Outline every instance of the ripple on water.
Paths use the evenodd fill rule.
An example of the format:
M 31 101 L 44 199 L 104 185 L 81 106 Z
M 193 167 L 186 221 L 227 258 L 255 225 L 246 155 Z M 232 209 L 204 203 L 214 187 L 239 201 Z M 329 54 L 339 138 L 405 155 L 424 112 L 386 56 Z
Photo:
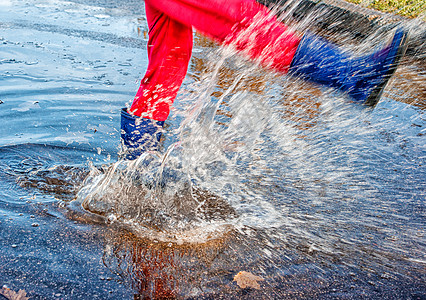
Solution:
M 4 178 L 8 180 L 11 187 L 16 183 L 22 187 L 30 189 L 35 189 L 47 194 L 56 194 L 64 200 L 68 200 L 72 199 L 87 173 L 84 167 L 86 160 L 83 156 L 88 153 L 84 150 L 78 150 L 74 148 L 70 148 L 38 144 L 23 144 L 19 145 L 7 146 L 0 147 L 0 173 Z

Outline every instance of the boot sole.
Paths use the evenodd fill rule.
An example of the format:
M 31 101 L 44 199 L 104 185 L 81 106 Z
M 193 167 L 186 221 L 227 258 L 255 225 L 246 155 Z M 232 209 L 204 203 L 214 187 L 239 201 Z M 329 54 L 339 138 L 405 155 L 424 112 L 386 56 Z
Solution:
M 383 77 L 383 79 L 380 84 L 377 85 L 372 91 L 363 104 L 374 107 L 378 102 L 388 82 L 395 72 L 398 66 L 401 59 L 405 54 L 407 47 L 408 32 L 404 30 L 403 35 L 398 46 L 397 45 L 398 49 L 393 62 L 390 66 L 387 72 Z

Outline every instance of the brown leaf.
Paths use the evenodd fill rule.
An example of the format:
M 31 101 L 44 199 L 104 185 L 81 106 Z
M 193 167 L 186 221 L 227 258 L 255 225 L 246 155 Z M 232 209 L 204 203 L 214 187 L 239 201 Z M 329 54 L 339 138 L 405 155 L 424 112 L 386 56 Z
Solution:
M 252 274 L 252 273 L 244 271 L 240 271 L 234 278 L 234 281 L 236 281 L 239 287 L 242 288 L 250 287 L 256 289 L 260 289 L 260 285 L 259 285 L 258 281 L 264 281 L 264 279 L 263 278 Z
M 4 296 L 9 300 L 28 300 L 29 298 L 30 297 L 26 297 L 26 293 L 24 290 L 20 290 L 17 292 L 13 291 L 6 287 L 2 287 L 4 288 L 0 289 L 0 294 Z

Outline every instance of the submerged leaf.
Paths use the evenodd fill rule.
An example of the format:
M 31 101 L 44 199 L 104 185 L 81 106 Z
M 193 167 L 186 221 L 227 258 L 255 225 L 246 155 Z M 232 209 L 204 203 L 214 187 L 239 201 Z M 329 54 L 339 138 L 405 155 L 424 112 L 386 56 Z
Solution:
M 26 293 L 25 290 L 20 290 L 17 292 L 14 291 L 6 287 L 2 287 L 4 288 L 0 289 L 0 295 L 6 296 L 5 297 L 9 300 L 28 300 L 29 298 L 30 297 L 26 297 Z
M 240 288 L 245 288 L 250 287 L 256 289 L 260 289 L 260 285 L 259 285 L 258 281 L 265 281 L 262 277 L 254 275 L 252 273 L 244 271 L 240 271 L 237 275 L 235 275 L 234 279 L 237 283 Z

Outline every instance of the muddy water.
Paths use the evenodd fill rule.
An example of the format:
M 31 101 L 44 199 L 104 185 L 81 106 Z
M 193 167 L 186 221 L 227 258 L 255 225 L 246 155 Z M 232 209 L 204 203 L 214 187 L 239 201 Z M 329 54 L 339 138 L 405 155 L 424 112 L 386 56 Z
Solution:
M 0 283 L 14 290 L 25 289 L 32 299 L 68 299 L 223 298 L 269 299 L 298 298 L 359 298 L 420 299 L 425 297 L 425 126 L 425 68 L 415 60 L 405 60 L 374 110 L 350 102 L 342 95 L 292 79 L 268 73 L 197 35 L 189 72 L 167 126 L 161 155 L 148 155 L 133 163 L 117 162 L 120 108 L 131 101 L 146 67 L 146 26 L 142 3 L 134 1 L 116 2 L 12 1 L 0 1 L 0 192 L 0 211 L 1 244 Z M 260 290 L 239 288 L 232 279 L 240 270 L 264 277 Z M 381 40 L 378 35 L 360 45 L 362 49 L 370 48 Z M 353 50 L 353 43 L 334 35 L 335 39 Z M 419 26 L 413 21 L 404 25 L 415 31 Z M 298 26 L 310 26 L 308 21 Z

